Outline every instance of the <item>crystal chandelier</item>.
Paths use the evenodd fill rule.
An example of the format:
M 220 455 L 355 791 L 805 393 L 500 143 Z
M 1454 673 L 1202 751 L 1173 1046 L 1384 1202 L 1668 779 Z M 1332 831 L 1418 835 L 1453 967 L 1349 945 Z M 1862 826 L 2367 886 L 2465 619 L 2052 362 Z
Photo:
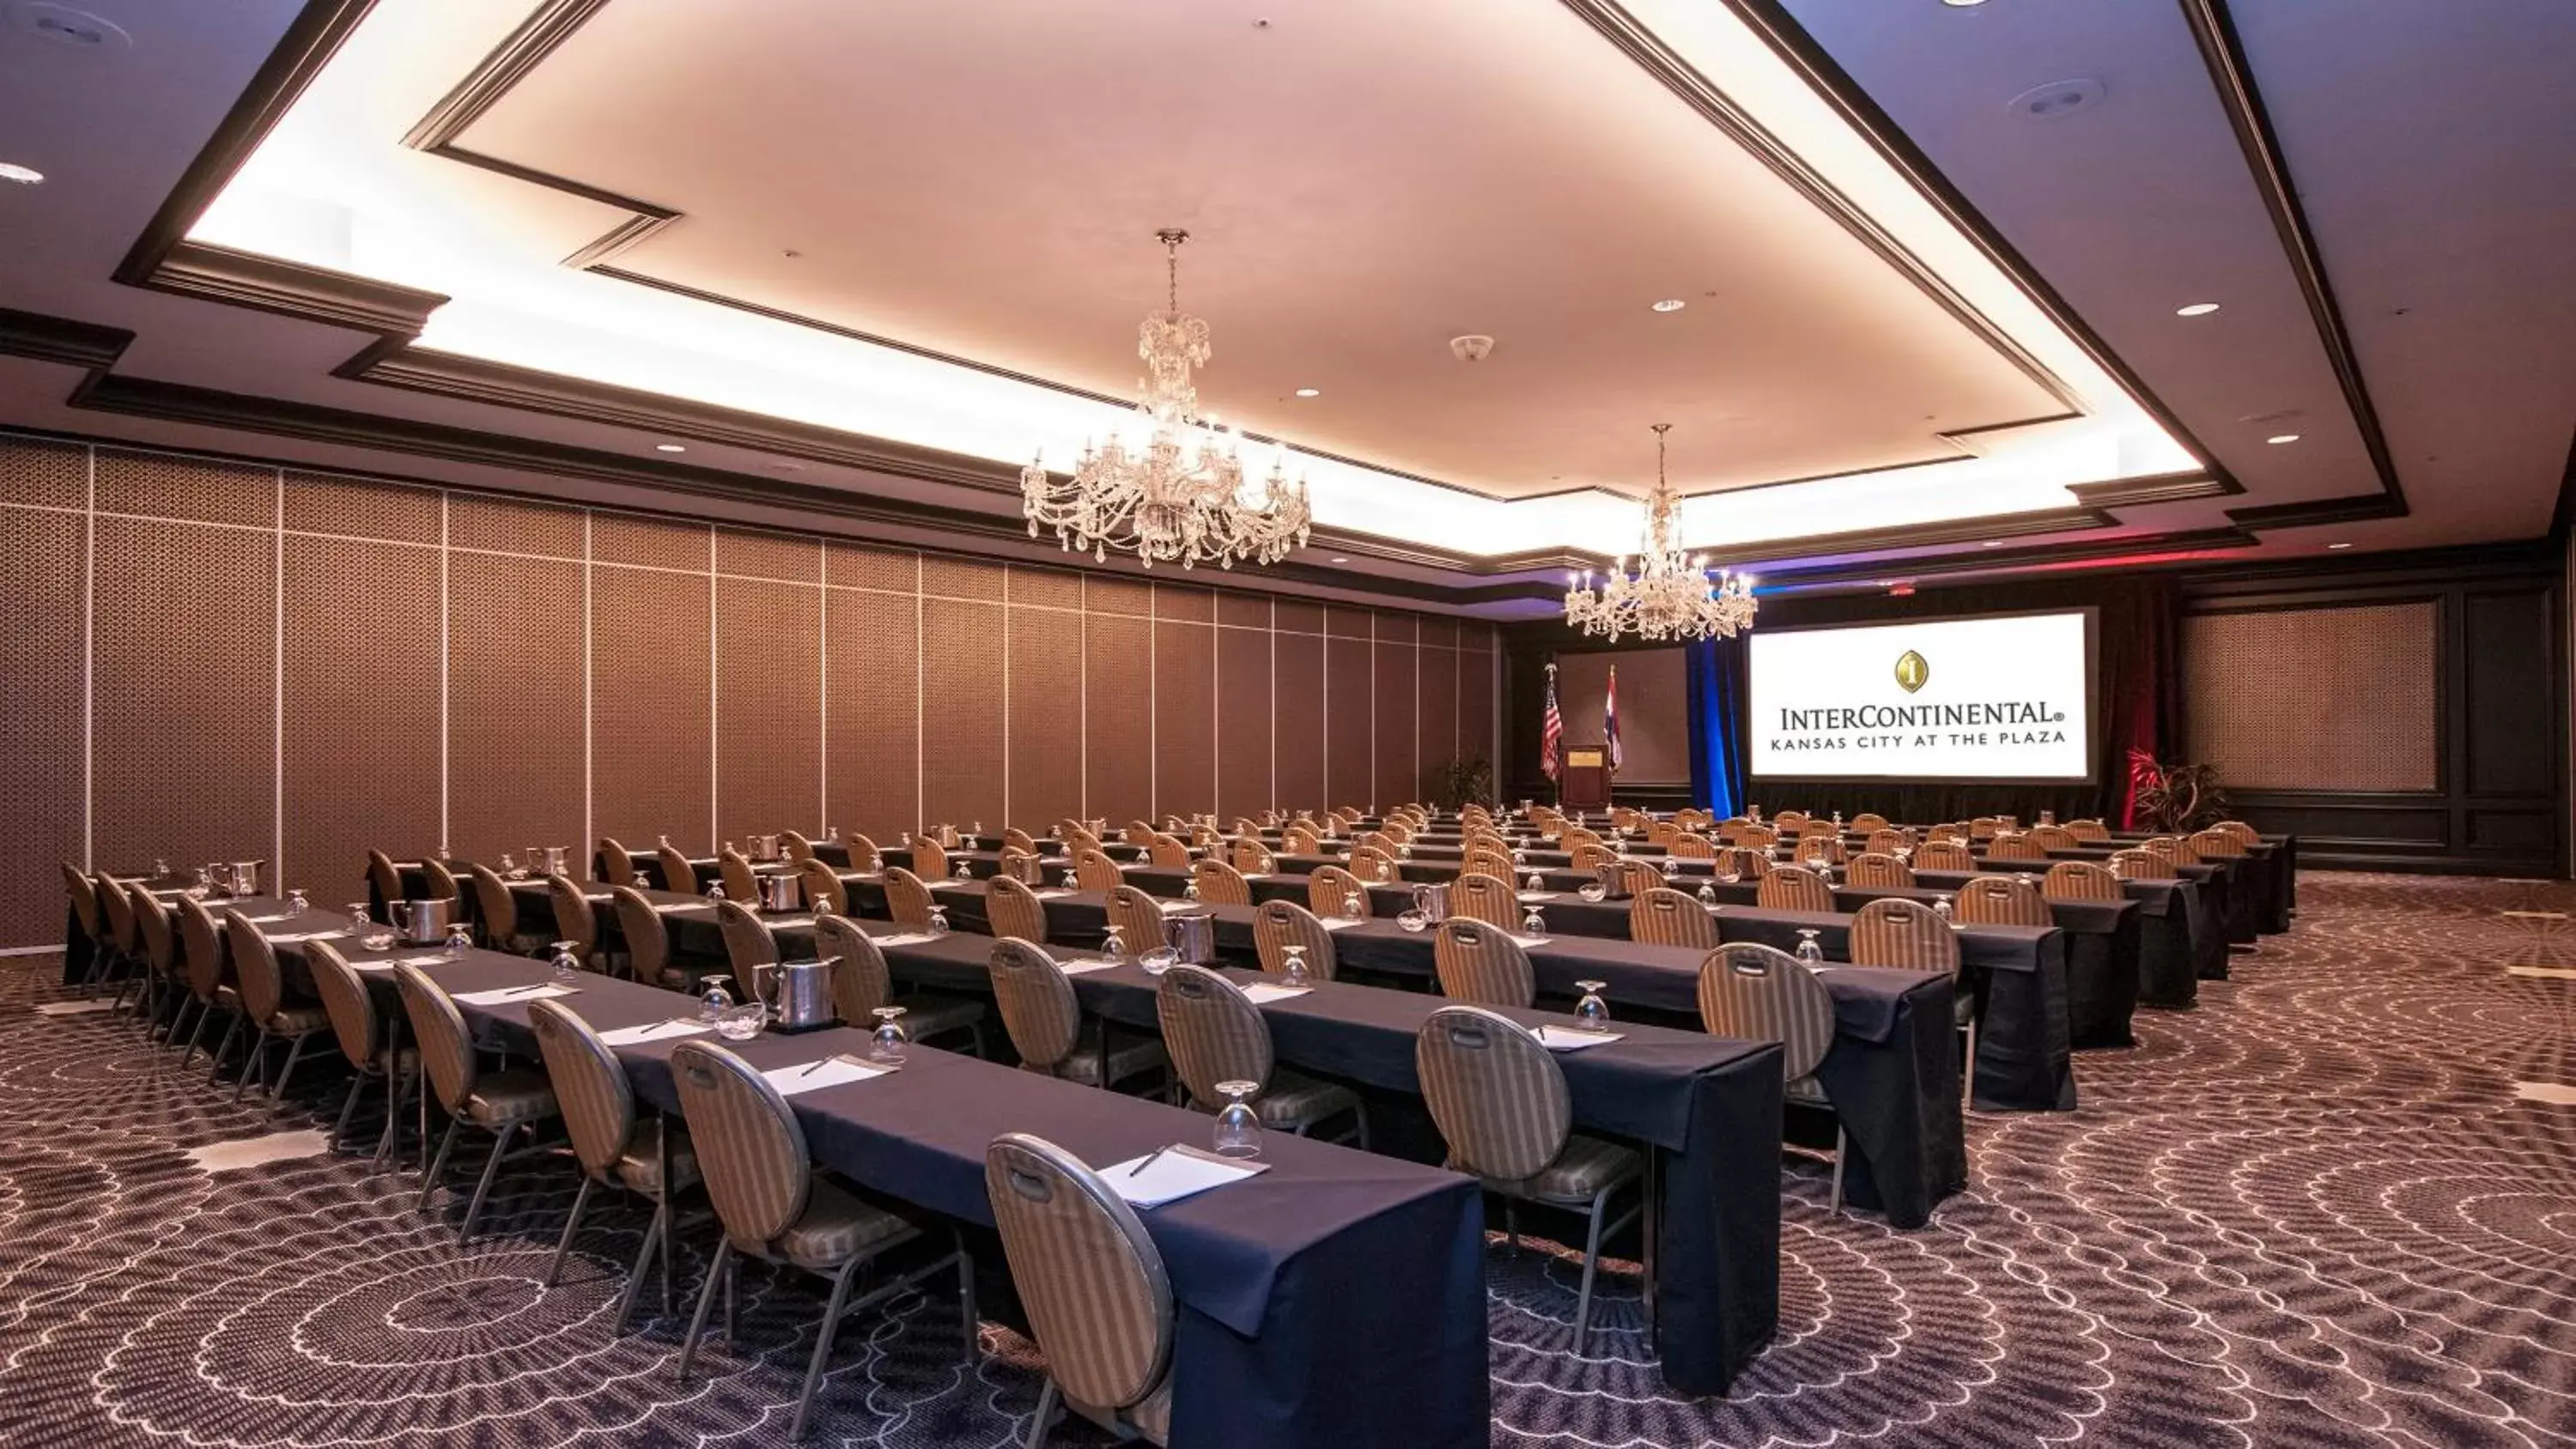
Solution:
M 1288 479 L 1284 446 L 1275 457 L 1258 499 L 1248 498 L 1237 436 L 1199 415 L 1191 371 L 1211 358 L 1210 329 L 1203 319 L 1181 313 L 1177 301 L 1177 250 L 1188 232 L 1166 228 L 1156 234 L 1167 250 L 1168 306 L 1139 325 L 1139 354 L 1149 369 L 1131 426 L 1104 442 L 1088 443 L 1073 474 L 1058 481 L 1037 460 L 1023 471 L 1021 489 L 1031 538 L 1051 527 L 1065 550 L 1087 550 L 1102 562 L 1111 548 L 1137 553 L 1148 568 L 1159 560 L 1179 560 L 1185 570 L 1210 559 L 1230 570 L 1240 558 L 1273 564 L 1310 538 L 1310 513 L 1305 481 Z
M 1591 573 L 1569 574 L 1564 604 L 1567 622 L 1589 634 L 1613 639 L 1630 632 L 1645 640 L 1731 637 L 1751 627 L 1757 607 L 1750 575 L 1726 575 L 1707 567 L 1705 557 L 1688 556 L 1678 544 L 1677 499 L 1665 474 L 1665 437 L 1670 425 L 1661 423 L 1652 427 L 1658 438 L 1658 483 L 1649 500 L 1643 545 L 1635 574 L 1628 573 L 1625 559 L 1617 560 L 1599 590 L 1593 587 Z

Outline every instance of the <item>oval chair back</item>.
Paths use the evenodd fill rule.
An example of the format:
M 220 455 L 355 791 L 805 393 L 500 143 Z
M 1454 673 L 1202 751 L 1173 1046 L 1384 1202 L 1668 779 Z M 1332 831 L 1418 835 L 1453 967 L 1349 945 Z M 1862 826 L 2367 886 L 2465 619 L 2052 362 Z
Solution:
M 560 1108 L 569 1138 L 583 1170 L 596 1180 L 610 1181 L 632 1142 L 637 1121 L 633 1092 L 624 1067 L 588 1023 L 555 1000 L 543 999 L 529 1003 L 527 1014 L 546 1073 Z
M 1870 851 L 1853 857 L 1846 867 L 1847 882 L 1854 887 L 1882 888 L 1911 888 L 1916 884 L 1911 868 L 1892 855 Z
M 1155 1417 L 1147 1401 L 1168 1403 L 1175 1320 L 1174 1298 L 1162 1259 L 1133 1208 L 1077 1156 L 1027 1133 L 998 1136 L 986 1150 L 986 1185 L 1013 1283 L 1046 1364 L 1050 1388 L 1091 1414 L 1122 1420 Z
M 1638 893 L 1629 906 L 1630 937 L 1640 943 L 1708 950 L 1720 944 L 1715 917 L 1693 896 L 1667 886 Z
M 155 975 L 166 981 L 182 982 L 182 963 L 176 930 L 169 907 L 139 882 L 131 888 L 132 909 L 138 923 L 138 933 L 146 963 Z
M 1107 894 L 1124 883 L 1124 877 L 1117 864 L 1105 852 L 1095 849 L 1079 849 L 1074 857 L 1077 883 L 1083 891 Z
M 1463 874 L 1451 883 L 1449 895 L 1449 918 L 1481 921 L 1506 931 L 1517 929 L 1521 919 L 1516 892 L 1509 876 L 1471 873 Z
M 802 1128 L 775 1086 L 733 1052 L 693 1038 L 680 1043 L 671 1056 L 671 1071 L 706 1191 L 728 1240 L 739 1250 L 760 1256 L 803 1215 L 812 1191 L 811 1161 Z
M 1390 851 L 1373 846 L 1361 845 L 1353 850 L 1349 868 L 1350 873 L 1362 880 L 1380 883 L 1392 883 L 1400 877 L 1398 860 Z
M 2246 853 L 2242 839 L 2236 833 L 2212 827 L 2190 835 L 2186 843 L 2202 860 L 2242 858 Z
M 1525 951 L 1506 930 L 1481 920 L 1453 915 L 1433 928 L 1436 970 L 1442 994 L 1456 1001 L 1482 1005 L 1528 1008 L 1535 1000 L 1534 969 Z
M 2105 823 L 2099 819 L 2082 819 L 2069 822 L 2065 828 L 2081 843 L 2096 843 L 2107 842 L 2110 838 L 2110 833 Z
M 131 901 L 122 883 L 102 871 L 96 878 L 95 893 L 107 943 L 119 952 L 132 956 L 138 952 L 139 938 Z
M 924 879 L 942 879 L 948 876 L 951 868 L 946 851 L 937 841 L 925 833 L 916 835 L 910 850 L 910 870 Z
M 851 918 L 835 916 L 816 921 L 816 954 L 819 959 L 834 962 L 829 979 L 837 1016 L 846 1024 L 863 1030 L 872 1029 L 874 1010 L 894 1004 L 891 972 L 880 946 Z
M 1236 839 L 1232 848 L 1233 864 L 1238 871 L 1246 875 L 1264 875 L 1276 873 L 1277 867 L 1274 853 L 1259 839 L 1248 836 Z
M 369 881 L 387 907 L 403 902 L 405 894 L 399 870 L 390 856 L 380 849 L 370 848 L 367 852 L 367 870 Z
M 598 926 L 593 904 L 582 889 L 565 874 L 549 874 L 546 881 L 558 939 L 571 942 L 576 957 L 587 966 L 598 952 Z
M 1158 831 L 1151 834 L 1146 843 L 1150 863 L 1156 867 L 1187 869 L 1192 859 L 1189 845 L 1176 836 Z
M 932 897 L 923 880 L 911 871 L 899 866 L 887 866 L 883 873 L 883 886 L 891 918 L 907 932 L 925 931 L 929 928 Z
M 1316 867 L 1309 875 L 1309 909 L 1318 916 L 1336 918 L 1354 916 L 1365 919 L 1373 915 L 1371 898 L 1365 884 L 1350 872 L 1334 864 Z
M 726 899 L 715 903 L 719 925 L 735 986 L 743 993 L 762 993 L 770 973 L 781 958 L 775 934 L 756 911 L 736 900 Z
M 1291 900 L 1276 899 L 1262 903 L 1256 910 L 1254 925 L 1255 945 L 1263 972 L 1275 975 L 1286 973 L 1286 947 L 1303 947 L 1307 974 L 1313 979 L 1326 982 L 1335 979 L 1338 965 L 1332 935 L 1314 914 Z
M 656 858 L 661 871 L 664 889 L 669 892 L 694 895 L 701 893 L 696 868 L 691 859 L 676 847 L 664 844 L 657 849 Z
M 846 916 L 852 914 L 846 885 L 832 865 L 818 858 L 809 857 L 798 864 L 797 871 L 804 899 L 810 908 L 818 912 L 827 910 L 832 914 Z
M 1965 883 L 1957 893 L 1957 919 L 1963 923 L 1989 925 L 2051 926 L 2055 919 L 2037 885 L 2030 880 L 2012 875 L 1988 874 Z
M 995 943 L 988 963 L 997 1005 L 1015 1052 L 1027 1069 L 1053 1074 L 1072 1056 L 1080 1042 L 1081 1014 L 1070 980 L 1044 948 L 1021 939 L 1003 939 Z
M 478 1082 L 478 1066 L 467 1025 L 449 994 L 417 967 L 398 963 L 394 969 L 397 987 L 430 1090 L 438 1104 L 451 1115 L 460 1114 Z
M 2122 880 L 2178 880 L 2178 871 L 2171 858 L 2143 849 L 2117 851 L 2110 857 L 2109 865 L 2113 873 Z
M 447 863 L 439 859 L 431 858 L 422 860 L 420 869 L 423 879 L 423 899 L 458 901 L 462 894 L 460 887 Z
M 1253 905 L 1250 885 L 1242 873 L 1226 862 L 1211 858 L 1196 862 L 1192 868 L 1192 878 L 1198 887 L 1200 899 L 1210 904 Z
M 226 941 L 234 966 L 238 990 L 251 1022 L 264 1025 L 284 1007 L 284 988 L 282 972 L 273 946 L 251 921 L 238 910 L 227 909 L 223 916 Z
M 1910 868 L 1918 871 L 1973 872 L 1978 869 L 1977 861 L 1969 846 L 1958 841 L 1935 838 L 1916 849 Z
M 988 881 L 986 912 L 988 933 L 997 937 L 1014 937 L 1043 943 L 1049 936 L 1045 906 L 1031 886 L 1018 879 L 1005 875 L 997 875 Z
M 816 853 L 809 838 L 794 830 L 780 832 L 780 844 L 788 862 L 799 865 L 816 859 Z
M 850 869 L 862 872 L 877 872 L 883 867 L 879 848 L 872 838 L 862 833 L 854 833 L 846 840 Z
M 1667 882 L 1661 870 L 1649 861 L 1632 857 L 1619 860 L 1614 867 L 1614 877 L 1622 891 L 1632 896 L 1666 886 Z
M 1433 1012 L 1417 1033 L 1417 1071 L 1426 1104 L 1448 1147 L 1452 1169 L 1497 1181 L 1521 1182 L 1543 1170 L 1562 1153 L 1573 1130 L 1570 1094 L 1558 1063 L 1528 1030 L 1500 1014 L 1473 1006 L 1450 1006 Z
M 385 1045 L 382 1023 L 365 982 L 332 943 L 318 940 L 304 944 L 304 958 L 344 1059 L 351 1064 L 375 1065 Z
M 1700 969 L 1698 999 L 1704 1029 L 1712 1035 L 1744 1040 L 1780 1042 L 1784 1049 L 1784 1080 L 1793 1084 L 1812 1075 L 1832 1045 L 1835 1028 L 1833 1001 L 1824 983 L 1786 952 L 1758 943 L 1738 942 L 1719 947 L 1705 958 Z
M 602 879 L 611 886 L 635 886 L 640 882 L 632 854 L 615 838 L 603 836 L 598 843 L 597 851 Z
M 103 940 L 105 928 L 95 880 L 68 862 L 60 862 L 59 867 L 73 918 L 82 934 L 94 942 Z
M 1124 941 L 1127 955 L 1131 958 L 1165 945 L 1164 914 L 1157 898 L 1137 887 L 1122 884 L 1108 894 L 1107 922 L 1118 929 Z
M 1196 965 L 1176 964 L 1164 973 L 1157 986 L 1158 1021 L 1176 1073 L 1201 1107 L 1212 1111 L 1227 1100 L 1217 1088 L 1219 1082 L 1249 1081 L 1266 1090 L 1275 1061 L 1269 1032 L 1259 1010 L 1236 984 L 1217 973 Z
M 1956 973 L 1961 959 L 1957 937 L 1952 925 L 1931 908 L 1911 899 L 1884 898 L 1868 902 L 1855 915 L 1849 935 L 1848 956 L 1854 965 Z
M 183 957 L 188 990 L 202 1006 L 211 1006 L 230 973 L 228 943 L 220 924 L 200 899 L 181 896 L 177 903 Z
M 1763 876 L 1757 888 L 1757 905 L 1763 909 L 1827 913 L 1835 912 L 1836 904 L 1830 886 L 1812 870 L 1799 865 L 1784 865 L 1773 869 Z
M 670 967 L 669 927 L 642 891 L 629 885 L 611 888 L 612 902 L 633 978 L 649 985 L 663 984 L 664 974 Z
M 2120 900 L 2126 896 L 2119 877 L 2109 867 L 2089 861 L 2068 860 L 2054 863 L 2042 879 L 2042 896 L 2050 900 Z
M 721 851 L 718 860 L 719 877 L 728 899 L 756 905 L 760 898 L 758 878 L 750 860 L 738 850 L 728 847 Z
M 517 904 L 508 884 L 490 868 L 478 863 L 468 867 L 473 886 L 475 911 L 483 946 L 498 951 L 509 951 L 516 934 Z

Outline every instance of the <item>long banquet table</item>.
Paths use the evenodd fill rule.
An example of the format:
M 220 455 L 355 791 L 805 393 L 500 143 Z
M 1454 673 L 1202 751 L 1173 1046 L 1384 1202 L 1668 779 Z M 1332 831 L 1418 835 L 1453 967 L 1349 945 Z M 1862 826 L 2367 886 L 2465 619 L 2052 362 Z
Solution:
M 1139 1214 L 1164 1259 L 1178 1309 L 1172 1442 L 1293 1448 L 1315 1444 L 1484 1446 L 1489 1436 L 1481 1196 L 1475 1182 L 1454 1172 L 1269 1132 L 1260 1176 Z M 865 1187 L 973 1225 L 993 1226 L 984 1178 L 985 1146 L 1002 1132 L 1035 1132 L 1098 1166 L 1208 1135 L 1205 1115 L 918 1047 L 895 1074 L 789 1097 L 817 1163 Z M 452 959 L 411 946 L 371 953 L 344 936 L 336 940 L 392 1010 L 390 963 L 411 958 L 451 993 L 547 982 L 545 963 L 477 949 Z M 588 972 L 564 1003 L 600 1031 L 664 1020 L 694 1007 L 688 996 Z M 793 1036 L 769 1033 L 747 1043 L 716 1042 L 765 1070 L 869 1048 L 866 1031 L 838 1028 Z M 666 1113 L 677 1111 L 668 1041 L 614 1049 L 641 1099 Z M 524 1005 L 459 1005 L 481 1045 L 534 1055 Z M 317 910 L 258 923 L 275 937 L 347 930 L 345 916 Z M 263 916 L 283 911 L 280 901 L 252 898 L 220 903 Z M 301 941 L 279 940 L 280 955 L 300 961 Z

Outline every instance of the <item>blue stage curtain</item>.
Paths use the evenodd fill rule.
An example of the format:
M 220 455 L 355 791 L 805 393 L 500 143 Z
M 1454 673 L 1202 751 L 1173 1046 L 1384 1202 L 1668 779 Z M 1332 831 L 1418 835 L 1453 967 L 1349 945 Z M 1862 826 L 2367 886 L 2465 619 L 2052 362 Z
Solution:
M 1743 812 L 1745 798 L 1747 658 L 1746 644 L 1742 638 L 1712 638 L 1690 642 L 1685 649 L 1692 798 L 1695 806 L 1712 810 L 1720 820 Z

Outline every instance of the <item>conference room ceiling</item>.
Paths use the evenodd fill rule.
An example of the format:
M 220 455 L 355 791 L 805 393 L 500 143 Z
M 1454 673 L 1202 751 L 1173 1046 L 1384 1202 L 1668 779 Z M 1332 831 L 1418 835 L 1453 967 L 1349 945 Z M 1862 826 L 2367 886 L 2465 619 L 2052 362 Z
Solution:
M 2575 183 L 2576 104 L 2543 67 L 2576 40 L 2576 14 L 2535 1 L 2458 11 L 2418 0 L 2329 27 L 2296 3 L 1771 0 L 1436 0 L 1420 5 L 991 4 L 754 2 L 711 11 L 685 0 L 244 0 L 221 11 L 95 0 L 126 39 L 83 48 L 0 28 L 0 153 L 50 177 L 0 196 L 13 262 L 1 283 L 0 422 L 1040 558 L 1016 529 L 1015 468 L 1038 448 L 1059 468 L 1133 393 L 1135 320 L 1161 298 L 1157 226 L 1188 226 L 1180 294 L 1216 333 L 1202 395 L 1229 423 L 1289 446 L 1314 483 L 1322 537 L 1272 578 L 1293 589 L 1513 615 L 1541 611 L 1554 572 L 1632 547 L 1655 421 L 1670 421 L 1689 541 L 1791 584 L 2524 538 L 2546 530 L 2566 462 L 2576 370 L 2576 239 L 2545 202 Z M 2285 230 L 2257 178 L 2268 138 L 2302 214 Z M 2087 105 L 2035 119 L 2007 102 L 2076 78 Z M 2250 160 L 2221 89 L 2233 54 L 2259 134 Z M 1484 362 L 1450 355 L 1462 333 L 1497 339 Z

